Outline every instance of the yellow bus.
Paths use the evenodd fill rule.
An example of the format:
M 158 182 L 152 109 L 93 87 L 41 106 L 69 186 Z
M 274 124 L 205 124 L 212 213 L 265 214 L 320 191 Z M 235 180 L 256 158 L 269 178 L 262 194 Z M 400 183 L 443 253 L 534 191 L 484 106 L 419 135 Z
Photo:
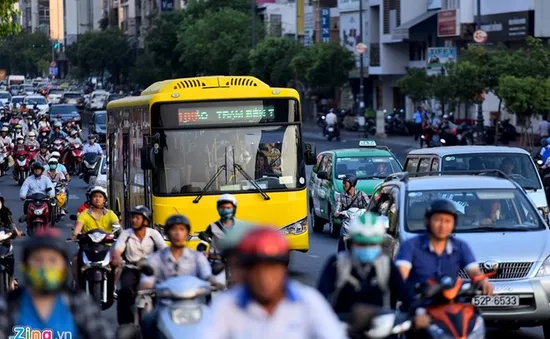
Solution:
M 222 193 L 234 194 L 238 201 L 236 216 L 241 220 L 275 226 L 288 237 L 292 250 L 305 251 L 309 250 L 305 166 L 316 162 L 315 145 L 302 140 L 300 103 L 297 91 L 287 88 L 273 88 L 251 76 L 210 76 L 203 77 L 165 80 L 153 84 L 136 97 L 129 97 L 109 102 L 107 109 L 108 184 L 112 208 L 121 214 L 123 224 L 128 225 L 128 211 L 133 206 L 142 204 L 152 208 L 155 227 L 160 228 L 171 214 L 180 213 L 186 215 L 191 221 L 193 239 L 211 223 L 218 219 L 216 201 Z

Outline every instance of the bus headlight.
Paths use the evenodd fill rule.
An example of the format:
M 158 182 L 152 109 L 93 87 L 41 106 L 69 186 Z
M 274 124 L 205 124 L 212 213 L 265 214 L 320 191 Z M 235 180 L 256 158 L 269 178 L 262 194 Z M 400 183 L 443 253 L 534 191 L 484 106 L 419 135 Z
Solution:
M 298 235 L 307 232 L 308 227 L 307 222 L 307 218 L 305 218 L 301 220 L 293 223 L 280 229 L 279 231 L 285 235 Z

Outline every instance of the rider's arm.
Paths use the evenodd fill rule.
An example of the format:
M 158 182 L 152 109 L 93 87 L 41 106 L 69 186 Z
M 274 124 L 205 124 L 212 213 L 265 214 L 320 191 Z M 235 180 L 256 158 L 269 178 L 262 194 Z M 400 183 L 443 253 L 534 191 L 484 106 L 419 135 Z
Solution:
M 404 281 L 408 279 L 412 268 L 414 251 L 413 244 L 410 239 L 401 244 L 399 251 L 396 257 L 395 263 L 399 270 Z
M 76 236 L 80 234 L 84 225 L 85 219 L 84 214 L 81 213 L 78 217 L 74 227 L 73 234 L 73 236 Z
M 333 254 L 327 261 L 323 269 L 318 281 L 317 288 L 322 295 L 328 300 L 331 297 L 335 290 L 336 274 L 336 262 L 337 256 Z
M 104 154 L 103 150 L 99 144 L 95 144 L 98 146 L 96 146 L 98 150 L 98 154 L 102 155 Z
M 114 258 L 120 259 L 124 251 L 125 251 L 127 242 L 129 237 L 129 233 L 124 231 L 119 235 L 119 236 L 116 242 L 111 251 Z
M 20 198 L 24 200 L 26 198 L 29 188 L 30 183 L 29 182 L 28 180 L 25 180 L 22 185 L 20 191 L 19 196 L 20 194 Z
M 47 193 L 51 199 L 55 197 L 55 185 L 50 179 L 43 176 L 42 177 L 47 179 L 46 184 L 48 189 L 49 187 L 50 189 Z

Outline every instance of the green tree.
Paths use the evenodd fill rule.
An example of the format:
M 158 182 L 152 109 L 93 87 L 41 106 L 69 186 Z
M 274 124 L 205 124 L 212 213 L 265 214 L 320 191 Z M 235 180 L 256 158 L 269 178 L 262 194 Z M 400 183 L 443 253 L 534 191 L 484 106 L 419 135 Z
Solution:
M 318 96 L 334 97 L 338 88 L 348 81 L 349 73 L 355 66 L 355 58 L 353 54 L 336 42 L 316 44 L 304 50 L 304 54 L 296 56 L 292 63 L 295 74 L 297 80 L 303 80 Z M 305 72 L 305 77 L 299 75 Z
M 456 80 L 456 93 L 461 103 L 470 104 L 479 103 L 482 93 L 486 90 L 488 86 L 485 68 L 484 67 L 480 67 L 474 63 L 468 60 L 459 60 L 452 70 L 454 79 Z
M 431 94 L 431 80 L 424 68 L 409 68 L 406 75 L 400 79 L 397 84 L 401 91 L 406 95 L 414 102 L 415 106 L 424 101 L 430 98 Z
M 21 28 L 18 22 L 18 18 L 20 14 L 20 12 L 14 8 L 14 1 L 8 0 L 2 0 L 0 3 L 0 38 L 4 38 L 10 35 L 16 34 L 20 32 Z
M 294 74 L 291 66 L 292 58 L 301 51 L 302 47 L 297 41 L 286 38 L 275 38 L 267 38 L 258 44 L 255 49 L 250 52 L 250 73 L 273 86 L 287 86 L 288 82 L 294 78 Z
M 18 34 L 10 36 L 5 39 L 0 47 L 1 51 L 0 57 L 3 67 L 7 68 L 10 73 L 21 73 L 26 74 L 41 75 L 43 70 L 44 61 L 51 62 L 51 45 L 48 36 L 40 32 L 31 33 L 25 32 L 21 32 Z
M 142 87 L 145 88 L 155 82 L 166 79 L 163 76 L 164 69 L 157 63 L 154 55 L 149 52 L 145 52 L 140 55 L 137 59 L 135 64 L 130 74 L 130 78 L 133 83 L 137 84 Z
M 452 111 L 456 108 L 459 102 L 459 98 L 457 82 L 458 80 L 456 76 L 455 70 L 455 66 L 451 64 L 446 66 L 446 75 L 439 74 L 430 77 L 430 95 L 434 98 L 441 103 L 442 111 L 444 114 L 447 108 Z
M 237 65 L 242 66 L 242 51 L 249 51 L 250 42 L 242 36 L 249 36 L 251 20 L 248 14 L 229 8 L 222 8 L 216 11 L 207 11 L 203 17 L 195 20 L 184 20 L 178 34 L 178 43 L 176 48 L 181 66 L 179 75 L 186 76 L 194 76 L 208 74 L 232 74 L 243 69 L 231 69 Z
M 518 116 L 522 122 L 529 124 L 531 116 L 532 117 L 550 110 L 550 80 L 546 79 L 539 79 L 532 77 L 518 77 L 507 75 L 501 77 L 499 87 L 505 106 L 509 112 Z

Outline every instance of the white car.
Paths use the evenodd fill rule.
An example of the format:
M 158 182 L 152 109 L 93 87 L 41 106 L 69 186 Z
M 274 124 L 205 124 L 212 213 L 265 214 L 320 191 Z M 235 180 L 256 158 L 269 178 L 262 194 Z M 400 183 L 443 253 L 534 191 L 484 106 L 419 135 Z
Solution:
M 60 88 L 50 88 L 47 95 L 49 102 L 53 104 L 57 104 L 60 103 L 62 97 L 65 91 L 64 89 Z
M 95 185 L 103 187 L 107 190 L 107 165 L 108 167 L 107 160 L 107 156 L 102 156 L 100 162 L 100 170 L 98 173 L 95 183 Z
M 7 91 L 0 91 L 0 103 L 1 105 L 5 105 L 10 102 L 11 96 L 11 94 Z
M 26 96 L 24 99 L 24 103 L 26 104 L 27 108 L 32 109 L 36 103 L 40 113 L 45 112 L 49 111 L 49 106 L 47 101 L 43 96 L 39 95 L 33 95 L 31 96 Z
M 92 110 L 96 110 L 103 109 L 108 96 L 109 96 L 109 92 L 103 91 L 94 91 L 91 95 L 89 108 Z

